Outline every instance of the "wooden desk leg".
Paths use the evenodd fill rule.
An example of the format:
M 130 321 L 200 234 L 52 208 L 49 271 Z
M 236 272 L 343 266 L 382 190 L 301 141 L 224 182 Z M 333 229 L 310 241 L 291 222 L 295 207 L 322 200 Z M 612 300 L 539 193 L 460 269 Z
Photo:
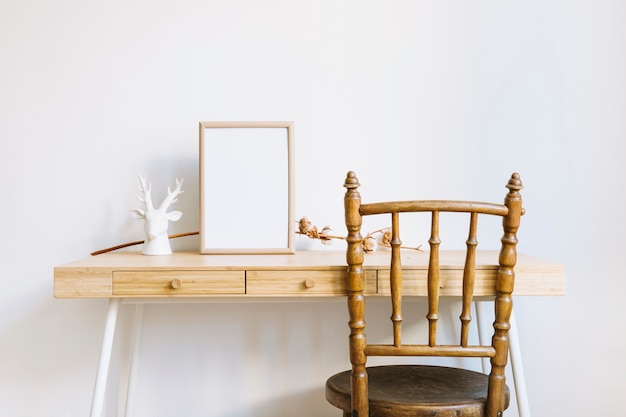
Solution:
M 104 398 L 111 359 L 112 348 L 114 339 L 115 330 L 119 307 L 120 299 L 116 298 L 109 298 L 108 303 L 107 314 L 99 363 L 97 371 L 91 408 L 90 417 L 101 417 L 103 408 Z
M 509 332 L 509 352 L 511 360 L 511 367 L 514 383 L 519 417 L 530 417 L 530 413 L 526 388 L 524 372 L 515 316 L 515 312 L 513 311 L 510 318 L 511 328 Z M 479 339 L 481 344 L 490 344 L 488 339 L 493 331 L 489 328 L 490 323 L 486 322 L 490 316 L 488 313 L 487 308 L 492 305 L 492 302 L 482 301 L 475 301 L 476 315 Z M 488 359 L 483 359 L 483 372 L 489 372 L 489 364 Z

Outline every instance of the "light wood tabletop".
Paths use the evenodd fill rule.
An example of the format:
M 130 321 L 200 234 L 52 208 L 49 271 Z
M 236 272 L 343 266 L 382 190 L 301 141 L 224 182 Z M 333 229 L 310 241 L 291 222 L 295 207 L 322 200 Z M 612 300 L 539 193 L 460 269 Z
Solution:
M 338 297 L 347 295 L 345 280 L 346 263 L 344 251 L 299 251 L 293 254 L 251 255 L 203 255 L 192 252 L 183 252 L 162 256 L 148 256 L 135 252 L 114 252 L 90 257 L 54 268 L 54 296 L 58 298 L 173 297 L 205 297 L 238 296 L 250 297 L 285 296 L 308 297 L 323 296 Z M 555 296 L 565 294 L 565 266 L 519 253 L 516 266 L 515 295 Z M 404 290 L 406 295 L 425 296 L 428 252 L 408 250 L 403 252 L 402 261 L 405 278 Z M 365 295 L 385 295 L 389 293 L 387 271 L 389 259 L 388 251 L 381 250 L 365 254 Z M 440 255 L 441 283 L 441 295 L 459 295 L 462 287 L 463 251 L 442 251 Z M 476 296 L 494 294 L 498 251 L 478 251 Z

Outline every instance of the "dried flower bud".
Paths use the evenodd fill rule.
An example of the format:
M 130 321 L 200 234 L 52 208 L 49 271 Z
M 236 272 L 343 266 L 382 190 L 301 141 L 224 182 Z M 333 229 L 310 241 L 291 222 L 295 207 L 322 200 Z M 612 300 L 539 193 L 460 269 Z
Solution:
M 386 245 L 390 245 L 392 236 L 392 231 L 389 229 L 383 233 L 383 234 L 381 238 L 381 242 Z
M 310 238 L 315 239 L 321 238 L 319 234 L 316 226 L 311 226 L 313 227 L 309 227 L 304 234 Z
M 376 251 L 378 244 L 376 238 L 373 237 L 375 236 L 369 235 L 363 239 L 363 250 L 366 252 L 372 252 Z
M 319 234 L 319 238 L 324 245 L 329 245 L 332 243 L 332 239 L 326 235 L 330 234 L 331 228 L 328 226 L 324 226 Z
M 302 217 L 298 222 L 298 228 L 300 233 L 305 234 L 310 230 L 312 224 L 310 220 L 306 217 Z

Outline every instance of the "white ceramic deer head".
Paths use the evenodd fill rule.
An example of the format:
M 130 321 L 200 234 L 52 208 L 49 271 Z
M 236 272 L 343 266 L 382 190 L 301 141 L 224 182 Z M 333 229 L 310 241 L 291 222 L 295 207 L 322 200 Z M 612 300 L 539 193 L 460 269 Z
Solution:
M 168 208 L 177 201 L 176 196 L 184 191 L 181 190 L 184 179 L 180 180 L 176 179 L 176 187 L 174 191 L 170 191 L 168 186 L 168 194 L 159 207 L 155 209 L 151 199 L 151 184 L 147 186 L 145 177 L 139 176 L 140 186 L 138 189 L 142 192 L 142 196 L 136 197 L 145 204 L 146 210 L 136 209 L 132 211 L 133 216 L 139 219 L 144 219 L 145 239 L 142 253 L 145 255 L 164 255 L 172 253 L 167 232 L 169 221 L 178 221 L 181 217 L 183 212 L 177 211 L 166 212 Z

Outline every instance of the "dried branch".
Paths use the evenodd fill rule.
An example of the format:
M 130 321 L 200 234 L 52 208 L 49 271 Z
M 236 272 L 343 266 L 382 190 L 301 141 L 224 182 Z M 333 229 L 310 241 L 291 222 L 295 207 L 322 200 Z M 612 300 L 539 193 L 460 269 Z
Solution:
M 391 228 L 383 228 L 370 233 L 368 236 L 371 234 L 381 233 L 382 235 L 381 239 L 378 244 L 385 247 L 391 248 L 391 239 L 392 235 Z M 400 248 L 414 250 L 418 251 L 422 251 L 421 244 L 416 247 L 412 247 L 406 246 L 401 245 Z
M 308 218 L 304 217 L 298 221 L 298 229 L 295 234 L 304 235 L 312 239 L 318 239 L 325 245 L 331 244 L 333 239 L 346 240 L 345 236 L 334 235 L 330 234 L 331 229 L 329 226 L 325 226 L 320 230 L 315 226 L 311 222 Z M 375 252 L 378 246 L 391 248 L 391 228 L 382 228 L 369 233 L 363 238 L 363 248 L 365 252 Z M 144 240 L 130 242 L 99 250 L 91 253 L 90 256 L 95 256 L 135 245 L 143 244 Z M 199 235 L 199 231 L 168 235 L 168 239 L 173 239 L 188 236 Z M 400 248 L 421 251 L 421 245 L 414 247 L 402 246 Z M 376 234 L 381 234 L 380 240 L 376 239 Z
M 135 241 L 122 244 L 93 252 L 89 255 L 94 256 L 102 254 L 120 249 L 127 247 L 143 244 L 146 241 Z M 198 235 L 199 231 L 189 232 L 169 235 L 168 238 L 171 239 L 183 237 L 187 236 Z
M 343 236 L 332 235 L 329 233 L 332 229 L 328 226 L 324 226 L 320 232 L 317 227 L 306 217 L 302 217 L 298 222 L 298 229 L 295 234 L 304 235 L 312 239 L 318 239 L 325 245 L 331 244 L 332 239 L 337 239 L 344 240 L 347 238 Z M 375 252 L 378 246 L 391 247 L 391 228 L 382 228 L 369 233 L 363 238 L 363 248 L 365 252 Z M 401 248 L 406 249 L 421 251 L 421 245 L 415 247 L 401 246 Z M 376 237 L 377 234 L 381 234 L 380 242 Z
M 298 222 L 298 229 L 295 234 L 299 234 L 304 235 L 312 239 L 319 239 L 322 243 L 327 245 L 330 244 L 332 239 L 336 239 L 345 240 L 345 237 L 342 236 L 332 235 L 328 233 L 332 230 L 329 226 L 324 226 L 320 232 L 316 225 L 315 227 L 307 217 L 302 217 Z

